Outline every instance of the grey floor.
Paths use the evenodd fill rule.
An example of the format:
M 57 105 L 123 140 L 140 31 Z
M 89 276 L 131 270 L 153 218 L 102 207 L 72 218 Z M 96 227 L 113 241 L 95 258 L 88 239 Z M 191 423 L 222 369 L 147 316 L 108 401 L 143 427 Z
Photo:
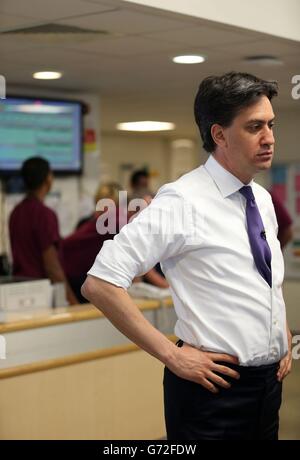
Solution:
M 293 366 L 291 374 L 285 379 L 283 389 L 283 400 L 280 415 L 280 431 L 279 440 L 300 440 L 300 359 L 297 360 L 293 360 Z

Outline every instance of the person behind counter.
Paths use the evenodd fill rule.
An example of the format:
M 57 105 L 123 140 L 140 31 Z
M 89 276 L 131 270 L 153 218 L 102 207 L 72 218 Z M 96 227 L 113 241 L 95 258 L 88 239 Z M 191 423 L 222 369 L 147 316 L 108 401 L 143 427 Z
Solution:
M 293 238 L 293 222 L 291 217 L 288 211 L 282 202 L 277 196 L 275 192 L 271 190 L 270 193 L 272 200 L 277 220 L 278 226 L 278 234 L 277 236 L 281 246 L 282 251 Z
M 55 212 L 44 204 L 45 198 L 52 186 L 53 180 L 53 175 L 48 161 L 40 157 L 33 157 L 26 160 L 22 166 L 21 173 L 27 192 L 25 197 L 14 209 L 11 214 L 9 222 L 9 230 L 13 261 L 13 275 L 18 276 L 32 278 L 49 278 L 52 283 L 64 283 L 68 302 L 72 305 L 79 303 L 67 281 L 59 259 L 59 248 L 60 240 L 58 222 Z
M 149 189 L 150 191 L 150 177 L 149 172 L 145 169 L 141 169 L 139 170 L 135 170 L 132 174 L 130 178 L 130 185 L 132 197 L 138 197 L 136 196 L 142 197 L 143 195 L 150 194 Z
M 105 240 L 112 239 L 119 230 L 119 210 L 118 212 L 120 187 L 117 183 L 109 182 L 108 183 L 100 185 L 95 195 L 95 204 L 100 203 L 100 200 L 112 200 L 116 207 L 114 216 L 116 220 L 115 232 L 108 232 L 104 234 L 100 234 L 97 230 L 97 221 L 100 215 L 112 211 L 100 210 L 96 210 L 86 221 L 82 222 L 72 234 L 63 240 L 61 245 L 62 261 L 65 273 L 70 284 L 81 304 L 88 302 L 81 294 L 80 289 L 86 277 L 86 273 L 94 261 Z

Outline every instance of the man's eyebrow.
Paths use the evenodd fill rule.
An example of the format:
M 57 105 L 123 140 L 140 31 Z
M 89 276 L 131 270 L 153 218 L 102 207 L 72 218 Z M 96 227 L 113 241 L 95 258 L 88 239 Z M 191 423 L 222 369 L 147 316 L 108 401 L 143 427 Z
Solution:
M 265 120 L 259 119 L 250 119 L 252 120 L 248 120 L 246 123 L 247 125 L 250 124 L 257 123 L 261 123 L 261 124 L 265 123 Z M 271 118 L 273 119 L 268 120 L 267 124 L 268 123 L 273 122 L 275 119 L 275 117 Z

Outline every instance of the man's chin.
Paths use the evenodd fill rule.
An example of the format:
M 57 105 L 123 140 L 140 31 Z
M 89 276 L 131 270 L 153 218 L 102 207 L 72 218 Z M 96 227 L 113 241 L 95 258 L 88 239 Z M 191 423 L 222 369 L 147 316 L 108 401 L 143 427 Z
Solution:
M 256 167 L 257 165 L 257 170 L 260 171 L 269 170 L 272 165 L 272 163 L 273 157 L 272 157 L 265 160 L 261 160 L 257 162 Z
M 269 164 L 257 165 L 256 166 L 254 170 L 253 176 L 255 176 L 260 173 L 264 173 L 262 172 L 267 171 L 271 168 L 271 163 L 267 163 Z
M 272 165 L 272 161 L 271 161 L 267 163 L 265 163 L 262 165 L 260 165 L 259 170 L 262 171 L 270 169 Z

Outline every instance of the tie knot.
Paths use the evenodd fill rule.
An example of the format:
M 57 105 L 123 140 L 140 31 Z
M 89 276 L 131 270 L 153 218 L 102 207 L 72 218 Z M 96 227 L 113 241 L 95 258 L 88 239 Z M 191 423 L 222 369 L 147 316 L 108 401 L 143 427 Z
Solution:
M 246 198 L 247 202 L 255 202 L 255 198 L 253 193 L 252 188 L 251 186 L 243 186 L 240 190 L 239 188 L 239 192 Z

